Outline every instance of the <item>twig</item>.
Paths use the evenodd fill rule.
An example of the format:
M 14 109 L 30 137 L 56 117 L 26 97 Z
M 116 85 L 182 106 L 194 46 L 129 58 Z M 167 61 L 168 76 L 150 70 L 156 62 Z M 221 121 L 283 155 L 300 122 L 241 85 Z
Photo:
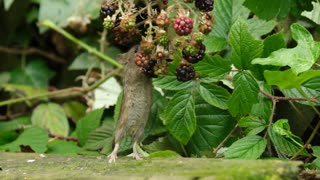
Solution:
M 320 128 L 320 121 L 319 121 L 314 129 L 312 133 L 302 148 L 289 159 L 292 160 L 293 160 L 297 158 L 303 150 L 304 151 L 307 147 L 308 149 L 308 147 L 314 138 Z
M 43 56 L 48 59 L 56 63 L 63 64 L 67 63 L 61 58 L 57 56 L 53 53 L 47 52 L 40 49 L 35 48 L 33 47 L 26 49 L 11 48 L 7 47 L 0 46 L 0 52 L 3 52 L 13 54 L 17 54 L 22 55 L 20 54 L 29 55 L 39 55 Z
M 100 58 L 117 67 L 118 68 L 123 68 L 123 65 L 119 63 L 110 57 L 98 51 L 97 49 L 93 48 L 87 44 L 80 40 L 75 37 L 71 34 L 59 27 L 51 21 L 49 20 L 45 20 L 41 22 L 40 21 L 39 25 L 48 27 L 56 31 L 61 34 L 66 38 L 73 42 L 74 43 L 87 50 L 88 52 L 93 54 Z
M 262 90 L 260 90 L 261 93 L 270 99 L 280 100 L 287 101 L 293 100 L 300 101 L 308 101 L 310 100 L 311 102 L 319 104 L 320 102 L 316 99 L 319 98 L 320 96 L 316 96 L 311 98 L 307 98 L 291 97 L 286 97 L 274 96 Z
M 78 138 L 74 137 L 61 136 L 59 135 L 49 134 L 50 137 L 57 139 L 71 141 L 78 142 Z
M 216 154 L 217 154 L 217 153 L 219 150 L 226 142 L 237 129 L 238 128 L 238 124 L 236 124 L 236 125 L 232 130 L 223 140 L 216 148 L 215 147 L 213 153 Z
M 24 97 L 15 99 L 11 99 L 9 100 L 0 102 L 0 107 L 2 106 L 9 105 L 21 102 L 26 101 L 37 99 L 45 97 L 52 98 L 62 98 L 69 97 L 80 96 L 88 92 L 93 90 L 99 86 L 106 80 L 119 72 L 122 69 L 116 69 L 110 72 L 105 76 L 92 85 L 88 87 L 73 87 L 55 91 L 49 92 L 44 93 L 32 96 Z
M 272 102 L 272 108 L 271 113 L 269 119 L 268 126 L 268 130 L 270 128 L 273 122 L 273 117 L 275 113 L 277 100 L 276 98 L 271 98 Z M 268 131 L 266 131 L 264 137 L 265 139 L 268 133 Z

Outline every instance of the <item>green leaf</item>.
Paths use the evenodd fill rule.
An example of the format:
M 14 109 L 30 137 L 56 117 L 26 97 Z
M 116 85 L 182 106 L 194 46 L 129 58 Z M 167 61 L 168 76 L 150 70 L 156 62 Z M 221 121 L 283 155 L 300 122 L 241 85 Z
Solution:
M 197 73 L 198 72 L 200 75 L 200 77 L 204 77 L 208 76 L 208 77 L 216 79 L 217 81 L 225 78 L 224 77 L 224 76 L 231 71 L 231 63 L 227 61 L 226 61 L 218 55 L 213 56 L 205 55 L 203 60 L 198 63 L 195 64 L 194 67 Z
M 315 99 L 318 101 L 320 101 L 320 76 L 318 76 L 316 77 L 311 79 L 305 82 L 301 85 L 301 87 L 289 89 L 281 89 L 281 91 L 286 97 L 299 98 L 312 98 L 319 97 Z M 310 103 L 311 102 L 305 101 L 296 101 L 296 102 L 307 105 L 310 105 Z M 318 103 L 312 102 L 311 103 L 311 104 L 318 105 L 319 105 Z
M 244 4 L 247 7 L 258 16 L 262 19 L 270 20 L 276 17 L 278 18 L 282 18 L 286 17 L 289 13 L 292 1 L 292 0 L 246 0 Z
M 8 72 L 0 72 L 0 84 L 4 84 L 9 82 L 10 78 L 10 73 Z
M 267 57 L 273 52 L 282 48 L 285 48 L 286 46 L 286 44 L 283 33 L 281 32 L 277 32 L 279 33 L 273 34 L 264 39 L 263 44 L 264 44 L 263 53 L 262 57 Z
M 55 140 L 48 143 L 48 149 L 46 153 L 51 154 L 62 154 L 73 155 L 77 155 L 77 154 L 81 149 L 81 148 L 77 146 L 74 142 L 59 140 Z
M 252 61 L 253 64 L 269 65 L 280 66 L 290 66 L 294 73 L 297 74 L 309 70 L 315 62 L 319 57 L 320 53 L 320 42 L 315 42 L 311 34 L 305 28 L 298 24 L 291 25 L 291 30 L 293 39 L 297 41 L 298 45 L 294 48 L 290 49 L 281 49 L 274 52 L 267 58 L 257 58 Z
M 166 126 L 170 133 L 179 141 L 184 144 L 188 144 L 187 143 L 193 134 L 196 128 L 196 122 L 195 109 L 194 98 L 190 91 L 180 91 L 179 92 L 175 94 L 173 98 L 169 101 L 168 105 L 161 115 L 161 118 L 163 122 Z
M 23 69 L 17 69 L 12 71 L 11 74 L 11 83 L 16 84 L 27 85 L 32 86 L 38 88 L 46 88 L 49 84 L 49 80 L 53 77 L 55 73 L 50 69 L 48 67 L 43 61 L 32 61 Z
M 315 157 L 320 158 L 320 146 L 313 146 L 312 149 L 313 150 L 313 154 Z
M 97 17 L 98 17 L 99 9 L 101 5 L 99 1 L 85 0 L 80 0 L 76 1 L 72 0 L 61 0 L 57 1 L 47 0 L 41 0 L 40 4 L 39 17 L 39 21 L 42 21 L 48 19 L 52 21 L 56 24 L 61 27 L 63 27 L 67 26 L 71 18 L 74 17 L 81 18 L 79 19 L 85 21 L 88 19 L 86 18 L 93 19 Z M 45 29 L 39 29 L 42 33 Z M 80 14 L 78 13 L 81 12 Z
M 35 125 L 43 128 L 48 130 L 51 134 L 64 136 L 68 136 L 69 132 L 69 124 L 65 113 L 63 109 L 59 104 L 53 103 L 49 103 L 45 104 L 41 104 L 36 107 L 32 114 L 31 120 L 33 125 Z
M 268 123 L 271 115 L 272 107 L 272 100 L 266 97 L 266 96 L 261 93 L 260 93 L 258 97 L 258 103 L 254 104 L 251 110 L 250 115 L 264 120 L 264 122 Z M 271 94 L 271 86 L 268 86 L 264 84 L 261 85 L 261 86 L 265 92 Z
M 234 84 L 235 88 L 228 102 L 228 105 L 230 113 L 234 116 L 239 115 L 244 115 L 250 112 L 251 109 L 254 104 L 258 102 L 258 95 L 260 91 L 257 83 L 251 74 L 250 74 L 246 72 L 239 72 L 241 73 L 237 73 L 234 77 Z
M 301 139 L 297 136 L 292 133 L 290 129 L 290 126 L 287 119 L 279 119 L 273 124 L 273 128 L 274 132 L 286 138 L 291 140 L 294 143 L 301 148 L 303 147 L 303 143 Z
M 0 122 L 0 133 L 11 131 L 22 129 L 26 126 L 29 125 L 31 125 L 31 120 L 29 116 L 24 116 L 8 121 Z
M 225 153 L 225 157 L 227 158 L 248 159 L 256 159 L 260 157 L 264 151 L 267 145 L 267 140 L 259 136 L 253 135 L 251 136 L 247 136 L 243 138 L 238 140 L 231 145 L 227 150 Z
M 270 85 L 275 85 L 279 87 L 281 89 L 288 89 L 300 87 L 303 83 L 315 77 L 320 76 L 320 71 L 316 70 L 312 70 L 306 71 L 298 75 L 295 74 L 291 69 L 283 71 L 269 71 L 267 69 L 264 73 L 264 75 L 269 86 Z
M 160 151 L 154 152 L 149 155 L 150 158 L 177 158 L 182 157 L 179 154 L 174 151 L 168 150 L 164 150 L 166 151 Z
M 160 115 L 166 107 L 167 105 L 167 99 L 163 96 L 158 91 L 154 91 L 153 94 L 153 101 L 146 126 L 144 132 L 144 137 L 146 137 L 149 135 L 157 135 L 164 132 L 166 130 L 160 118 Z
M 204 43 L 208 52 L 214 52 L 223 50 L 227 45 L 227 35 L 233 22 L 240 16 L 246 19 L 249 14 L 249 10 L 241 4 L 245 1 L 243 0 L 236 0 L 238 1 L 230 0 L 215 0 L 215 7 L 213 11 L 214 23 L 212 28 L 212 32 L 204 38 Z
M 232 26 L 230 31 L 229 38 L 230 44 L 232 48 L 232 51 L 231 60 L 235 67 L 239 69 L 248 69 L 251 65 L 251 61 L 255 58 L 260 57 L 263 51 L 263 42 L 259 40 L 255 40 L 250 33 L 249 30 L 248 24 L 241 18 L 239 18 Z
M 17 132 L 13 131 L 6 131 L 8 132 L 4 132 L 0 133 L 0 152 L 5 150 L 1 148 L 1 146 L 9 143 L 14 141 L 18 136 L 19 134 Z
M 84 117 L 86 113 L 86 106 L 83 104 L 77 101 L 66 101 L 62 106 L 67 116 L 71 118 L 74 121 L 72 122 L 77 122 L 80 118 Z
M 268 130 L 268 134 L 271 140 L 274 145 L 274 146 L 278 152 L 287 155 L 293 155 L 300 150 L 300 146 L 293 142 L 289 139 L 282 135 L 277 133 L 274 128 L 274 125 L 272 125 Z M 306 152 L 302 153 L 305 154 L 305 153 Z
M 266 122 L 263 120 L 256 117 L 251 116 L 247 116 L 240 119 L 238 123 L 239 127 L 246 128 L 247 128 L 246 131 L 248 136 L 251 135 L 255 135 L 263 131 L 267 126 Z
M 256 39 L 260 39 L 261 37 L 262 36 L 269 33 L 276 27 L 277 23 L 275 20 L 266 21 L 258 18 L 252 18 L 248 20 L 249 27 L 249 31 L 252 36 Z
M 196 155 L 200 157 L 202 153 L 200 152 L 211 150 L 219 145 L 219 144 L 228 134 L 233 129 L 234 125 L 233 119 L 229 112 L 212 106 L 206 102 L 198 95 L 195 99 L 195 108 L 197 125 L 194 133 L 187 145 L 187 150 L 192 154 Z
M 89 113 L 84 117 L 79 120 L 76 125 L 76 132 L 79 142 L 80 145 L 84 145 L 90 133 L 94 130 L 99 127 L 101 118 L 104 111 L 104 108 L 102 108 L 93 111 Z
M 214 84 L 207 84 L 201 83 L 200 85 L 199 83 L 198 90 L 199 94 L 201 95 L 204 100 L 213 106 L 217 107 L 221 109 L 226 109 L 228 108 L 227 103 L 230 97 L 230 93 L 225 89 L 221 87 Z
M 83 148 L 87 150 L 99 150 L 101 149 L 108 144 L 112 147 L 113 134 L 115 130 L 114 123 L 115 122 L 109 121 L 108 121 L 98 128 L 91 132 L 88 136 L 87 140 L 84 145 Z
M 192 81 L 182 82 L 177 80 L 175 75 L 173 74 L 169 74 L 167 75 L 162 77 L 156 78 L 153 81 L 154 86 L 158 87 L 159 88 L 167 90 L 171 90 L 176 91 L 186 89 L 190 87 L 194 84 L 194 81 Z
M 4 6 L 6 11 L 8 11 L 13 3 L 14 3 L 14 0 L 4 0 Z
M 48 136 L 47 132 L 43 129 L 38 127 L 30 127 L 32 128 L 25 129 L 19 136 L 16 140 L 8 144 L 6 144 L 2 146 L 0 146 L 0 149 L 9 150 L 7 151 L 14 152 L 19 152 L 21 151 L 20 147 L 21 145 L 26 146 L 30 146 L 31 149 L 36 153 L 44 153 L 47 149 L 46 145 L 47 145 L 48 140 Z
M 85 52 L 77 56 L 68 69 L 71 70 L 85 70 L 91 68 L 100 68 L 103 63 L 98 57 L 92 54 Z
M 14 94 L 15 95 L 19 97 L 26 97 L 35 96 L 41 94 L 47 93 L 47 90 L 39 88 L 37 88 L 25 85 L 13 84 L 0 84 L 0 87 L 4 88 L 4 90 Z M 46 97 L 42 97 L 44 98 L 40 98 L 38 99 L 46 101 L 49 99 Z
M 318 1 L 316 2 L 312 2 L 313 7 L 312 11 L 304 11 L 300 14 L 305 17 L 306 17 L 314 22 L 319 25 L 320 25 L 320 15 L 319 17 L 320 11 L 320 2 Z

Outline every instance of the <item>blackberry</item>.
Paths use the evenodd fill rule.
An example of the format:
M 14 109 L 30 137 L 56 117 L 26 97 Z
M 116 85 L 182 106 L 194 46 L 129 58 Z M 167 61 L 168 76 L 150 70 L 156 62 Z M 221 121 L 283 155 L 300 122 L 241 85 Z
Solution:
M 156 17 L 156 24 L 160 27 L 165 28 L 169 26 L 170 22 L 168 15 L 164 10 L 161 10 L 160 14 Z
M 103 21 L 107 16 L 111 16 L 110 17 L 114 14 L 117 9 L 117 6 L 115 6 L 111 4 L 112 5 L 108 4 L 104 4 L 101 6 L 100 13 L 100 17 Z
M 191 46 L 185 46 L 187 47 L 183 48 L 182 53 L 184 59 L 190 63 L 196 63 L 202 60 L 205 54 L 205 50 L 206 48 L 204 44 L 200 43 L 198 43 L 196 49 L 197 47 L 198 52 L 195 53 L 193 48 L 187 48 Z
M 135 55 L 135 56 L 134 60 L 136 65 L 140 67 L 145 67 L 149 65 L 150 57 L 142 51 L 138 51 Z
M 148 65 L 144 67 L 142 67 L 142 71 L 146 76 L 150 78 L 154 78 L 158 76 L 156 74 L 155 76 L 154 68 L 157 63 L 157 60 L 153 59 L 150 60 Z
M 191 80 L 195 78 L 195 72 L 194 68 L 191 64 L 185 63 L 180 64 L 179 66 L 176 70 L 176 77 L 178 81 L 183 81 L 183 82 Z
M 190 34 L 193 28 L 193 19 L 189 17 L 179 17 L 174 20 L 173 27 L 176 33 L 181 36 Z
M 195 0 L 195 7 L 197 7 L 200 11 L 204 12 L 208 12 L 213 10 L 214 1 L 212 0 Z

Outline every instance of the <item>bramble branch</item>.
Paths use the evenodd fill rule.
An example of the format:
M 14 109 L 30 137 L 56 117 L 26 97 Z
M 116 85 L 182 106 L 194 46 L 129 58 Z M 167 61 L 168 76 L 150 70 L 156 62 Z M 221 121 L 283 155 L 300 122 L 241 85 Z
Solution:
M 64 64 L 67 62 L 53 53 L 47 52 L 40 49 L 38 49 L 33 47 L 25 49 L 12 48 L 0 46 L 0 52 L 2 52 L 10 54 L 14 54 L 23 55 L 21 54 L 28 55 L 40 55 L 56 63 L 63 64 Z

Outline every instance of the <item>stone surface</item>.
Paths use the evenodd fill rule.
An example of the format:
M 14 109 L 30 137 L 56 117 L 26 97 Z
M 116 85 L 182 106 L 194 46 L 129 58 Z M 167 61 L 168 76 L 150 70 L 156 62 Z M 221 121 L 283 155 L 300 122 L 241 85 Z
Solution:
M 134 160 L 129 157 L 121 157 L 113 164 L 109 164 L 106 156 L 89 156 L 49 155 L 43 155 L 28 153 L 0 153 L 0 179 L 133 179 L 131 180 L 140 179 L 208 179 L 257 179 L 261 180 L 266 179 L 296 179 L 301 170 L 302 162 L 271 160 L 233 160 L 201 158 L 149 158 L 139 161 Z

